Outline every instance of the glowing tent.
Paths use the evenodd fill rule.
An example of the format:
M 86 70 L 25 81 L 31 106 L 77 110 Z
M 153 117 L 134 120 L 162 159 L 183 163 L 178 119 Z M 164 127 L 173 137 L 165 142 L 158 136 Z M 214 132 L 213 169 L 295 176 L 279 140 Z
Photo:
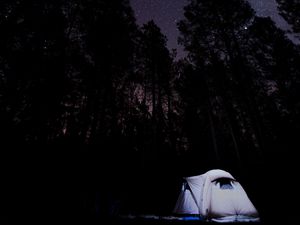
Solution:
M 180 194 L 173 212 L 176 214 L 193 215 L 197 215 L 207 220 L 218 222 L 258 222 L 259 218 L 257 210 L 249 199 L 245 191 L 238 181 L 237 182 L 230 173 L 222 170 L 211 170 L 206 173 L 201 175 L 189 177 L 185 177 Z

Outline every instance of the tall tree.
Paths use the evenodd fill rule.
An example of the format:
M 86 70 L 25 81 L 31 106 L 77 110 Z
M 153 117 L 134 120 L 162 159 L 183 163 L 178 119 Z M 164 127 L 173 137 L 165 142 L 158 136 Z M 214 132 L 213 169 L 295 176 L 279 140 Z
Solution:
M 158 26 L 152 21 L 150 21 L 142 27 L 141 50 L 144 55 L 143 59 L 144 87 L 144 96 L 146 104 L 150 94 L 151 99 L 148 103 L 151 109 L 151 113 L 153 130 L 153 150 L 156 151 L 162 143 L 163 139 L 161 135 L 164 133 L 167 124 L 166 123 L 168 104 L 168 98 L 170 98 L 170 81 L 172 65 L 172 60 L 169 52 L 166 46 L 166 38 L 161 32 Z M 158 138 L 162 138 L 162 140 L 158 140 Z
M 108 159 L 111 163 L 110 174 L 114 174 L 113 168 L 119 168 L 117 163 L 122 162 L 121 157 L 115 158 L 126 154 L 118 148 L 122 145 L 121 135 L 122 122 L 126 115 L 129 84 L 128 78 L 134 67 L 135 36 L 137 28 L 129 2 L 125 0 L 111 1 L 106 0 L 88 1 L 75 0 L 69 1 L 27 1 L 18 0 L 1 2 L 0 23 L 1 35 L 0 39 L 1 109 L 1 134 L 8 146 L 20 144 L 24 157 L 20 162 L 14 157 L 16 168 L 20 168 L 23 163 L 36 165 L 37 170 L 44 172 L 49 166 L 43 159 L 54 155 L 52 163 L 61 170 L 57 177 L 63 176 L 63 168 L 58 165 L 59 158 L 65 165 L 70 162 L 63 157 L 75 156 L 79 149 L 86 153 L 93 148 L 94 153 L 86 165 L 90 169 L 86 169 L 88 177 L 93 177 L 94 171 L 100 172 L 102 163 Z M 41 163 L 37 162 L 38 154 L 31 158 L 30 154 L 24 150 L 28 145 L 31 150 L 37 145 Z M 65 197 L 57 193 L 56 201 L 62 202 Z M 71 207 L 71 201 L 62 207 Z M 43 176 L 45 180 L 49 178 L 45 172 Z M 27 171 L 28 167 L 24 166 L 21 171 Z M 45 150 L 54 145 L 50 152 Z M 49 198 L 49 205 L 55 201 Z M 110 192 L 116 191 L 106 188 Z M 33 175 L 34 171 L 27 172 Z M 82 158 L 81 163 L 85 165 Z M 72 177 L 70 173 L 67 177 Z M 78 197 L 75 193 L 74 198 Z
M 250 111 L 250 100 L 247 92 L 246 77 L 241 59 L 241 54 L 238 42 L 239 36 L 250 23 L 253 20 L 254 14 L 248 3 L 244 1 L 233 1 L 227 2 L 215 0 L 216 1 L 190 1 L 185 8 L 185 17 L 187 18 L 179 23 L 179 28 L 183 36 L 181 40 L 189 54 L 189 58 L 195 66 L 196 70 L 200 77 L 199 81 L 203 83 L 204 92 L 206 96 L 206 105 L 202 110 L 202 115 L 209 121 L 210 137 L 207 141 L 211 142 L 211 150 L 215 152 L 215 159 L 227 157 L 225 155 L 230 155 L 240 161 L 240 148 L 242 143 L 240 134 L 245 127 L 247 122 L 245 117 L 240 115 L 248 110 L 248 115 L 253 117 L 254 113 Z M 231 144 L 227 147 L 223 147 L 221 153 L 218 146 L 224 146 L 223 141 L 228 144 L 231 138 Z M 220 142 L 222 136 L 227 138 Z M 195 101 L 198 104 L 204 104 L 203 102 Z M 230 152 L 230 149 L 234 149 L 234 152 Z
M 128 77 L 132 70 L 135 44 L 135 37 L 137 29 L 131 8 L 128 1 L 87 1 L 73 0 L 54 3 L 50 1 L 13 1 L 4 3 L 4 9 L 1 15 L 1 28 L 5 34 L 1 38 L 1 57 L 2 65 L 1 72 L 3 80 L 3 87 L 2 101 L 6 101 L 2 110 L 6 123 L 13 123 L 7 126 L 11 129 L 16 128 L 14 135 L 19 134 L 22 141 L 34 143 L 38 141 L 42 143 L 50 142 L 58 138 L 63 139 L 70 138 L 74 141 L 85 143 L 98 142 L 97 134 L 103 137 L 109 133 L 113 135 L 117 133 L 118 117 L 123 109 L 126 97 L 123 93 L 128 86 Z
M 136 102 L 139 114 L 135 119 L 139 119 L 144 122 L 138 126 L 136 130 L 139 135 L 139 141 L 143 141 L 139 148 L 143 171 L 153 178 L 151 179 L 159 182 L 163 182 L 162 176 L 170 170 L 170 159 L 172 156 L 170 138 L 171 140 L 171 128 L 173 124 L 171 118 L 173 114 L 172 109 L 173 96 L 172 89 L 172 77 L 173 71 L 172 58 L 167 46 L 167 39 L 162 33 L 160 29 L 152 20 L 141 27 L 138 52 L 139 56 L 138 62 L 136 86 Z M 159 187 L 151 186 L 149 180 L 145 178 L 145 189 L 152 188 L 157 191 Z M 150 205 L 159 199 L 152 194 L 149 198 Z
M 201 126 L 210 128 L 210 135 L 205 139 L 206 143 L 212 143 L 207 151 L 216 152 L 215 159 L 219 155 L 220 161 L 225 163 L 230 169 L 234 169 L 233 163 L 238 165 L 244 173 L 253 176 L 256 171 L 268 171 L 272 169 L 279 174 L 283 174 L 290 170 L 286 168 L 277 168 L 275 164 L 280 163 L 284 156 L 294 165 L 294 152 L 288 145 L 295 142 L 294 135 L 297 128 L 288 121 L 298 121 L 298 104 L 296 87 L 299 83 L 299 51 L 285 36 L 283 32 L 276 27 L 272 20 L 264 18 L 256 18 L 248 3 L 244 1 L 219 1 L 191 0 L 189 4 L 185 9 L 185 20 L 181 21 L 179 25 L 182 35 L 181 41 L 189 53 L 189 59 L 193 69 L 186 72 L 184 78 L 194 84 L 198 79 L 198 86 L 203 90 L 202 94 L 196 92 L 190 95 L 194 98 L 194 118 L 200 122 L 196 133 L 191 125 L 187 126 L 191 133 L 200 134 Z M 264 216 L 271 212 L 272 204 L 262 207 Z M 187 91 L 180 94 L 184 97 L 189 96 Z M 288 149 L 288 154 L 283 154 L 282 149 Z M 204 96 L 200 101 L 199 96 Z M 268 187 L 265 182 L 263 187 Z M 270 195 L 268 199 L 272 202 Z

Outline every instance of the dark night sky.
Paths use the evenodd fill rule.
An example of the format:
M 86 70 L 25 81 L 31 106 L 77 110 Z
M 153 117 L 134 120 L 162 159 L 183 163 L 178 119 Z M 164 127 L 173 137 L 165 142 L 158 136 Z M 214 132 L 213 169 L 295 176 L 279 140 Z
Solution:
M 188 2 L 188 0 L 130 0 L 136 16 L 138 24 L 142 25 L 143 24 L 152 19 L 158 24 L 162 31 L 168 38 L 168 45 L 169 49 L 177 49 L 178 53 L 178 59 L 185 55 L 184 54 L 182 46 L 178 46 L 177 41 L 179 33 L 176 26 L 177 21 L 181 20 L 183 17 L 183 8 Z M 290 30 L 290 27 L 282 17 L 278 15 L 275 0 L 249 0 L 249 1 L 255 10 L 258 16 L 269 16 L 275 21 L 278 26 L 284 30 Z M 293 34 L 289 34 L 290 39 L 297 43 L 300 43 L 299 39 L 296 38 Z

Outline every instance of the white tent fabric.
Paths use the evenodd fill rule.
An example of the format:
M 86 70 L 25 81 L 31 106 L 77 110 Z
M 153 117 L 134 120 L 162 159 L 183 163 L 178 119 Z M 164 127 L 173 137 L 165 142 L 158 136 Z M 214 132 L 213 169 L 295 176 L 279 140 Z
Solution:
M 183 184 L 182 187 L 179 197 L 180 201 L 177 201 L 177 203 L 175 207 L 177 214 L 197 214 L 194 212 L 198 212 L 198 207 L 196 203 L 195 197 L 193 195 L 191 191 L 187 186 L 187 184 Z
M 211 170 L 206 173 L 198 176 L 184 177 L 185 181 L 182 186 L 182 189 L 173 212 L 177 214 L 190 214 L 199 215 L 209 220 L 220 222 L 247 221 L 259 221 L 258 213 L 254 206 L 249 199 L 246 193 L 240 184 L 236 181 L 232 175 L 225 171 L 221 170 Z

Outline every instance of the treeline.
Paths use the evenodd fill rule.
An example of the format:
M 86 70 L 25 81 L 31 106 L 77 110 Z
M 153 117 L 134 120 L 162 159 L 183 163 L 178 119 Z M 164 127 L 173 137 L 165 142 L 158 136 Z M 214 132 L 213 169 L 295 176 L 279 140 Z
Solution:
M 4 169 L 9 180 L 21 180 L 17 185 L 39 183 L 44 187 L 55 186 L 43 201 L 35 196 L 36 210 L 39 205 L 55 204 L 62 210 L 76 207 L 87 218 L 118 213 L 121 208 L 125 212 L 147 212 L 166 213 L 171 211 L 176 199 L 178 189 L 174 188 L 181 176 L 194 175 L 216 167 L 233 171 L 246 185 L 263 215 L 271 216 L 276 202 L 268 191 L 270 183 L 277 189 L 283 176 L 293 179 L 293 169 L 297 162 L 295 155 L 298 145 L 300 98 L 300 51 L 269 18 L 259 18 L 245 0 L 190 0 L 184 11 L 185 18 L 177 24 L 181 34 L 180 41 L 188 54 L 186 58 L 176 62 L 176 55 L 166 48 L 167 38 L 152 20 L 141 27 L 137 25 L 128 0 L 63 0 L 59 1 L 43 0 L 2 0 L 0 10 L 0 129 L 3 153 L 10 159 Z M 11 203 L 11 197 L 16 202 L 26 202 L 17 191 L 11 191 L 5 201 L 7 214 L 10 218 L 17 216 L 12 211 L 21 209 Z M 78 185 L 73 180 L 80 180 L 87 192 L 76 191 L 56 185 L 72 182 L 71 188 Z M 297 14 L 287 13 L 291 20 L 297 21 Z M 54 200 L 61 203 L 54 203 L 53 193 L 59 193 Z M 279 203 L 290 203 L 285 198 Z M 294 9 L 286 7 L 284 13 Z M 37 195 L 31 190 L 32 196 Z

